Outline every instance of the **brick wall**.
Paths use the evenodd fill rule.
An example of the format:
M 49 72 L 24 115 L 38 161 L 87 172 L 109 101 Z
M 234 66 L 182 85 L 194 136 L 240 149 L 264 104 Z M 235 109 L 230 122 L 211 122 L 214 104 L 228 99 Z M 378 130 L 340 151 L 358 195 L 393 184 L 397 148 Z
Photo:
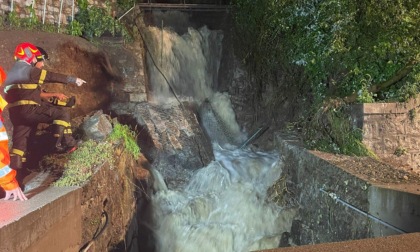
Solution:
M 352 116 L 354 120 L 354 124 L 363 131 L 363 143 L 378 155 L 382 160 L 395 165 L 406 170 L 411 170 L 420 173 L 420 105 L 420 97 L 418 97 L 406 103 L 387 103 L 359 104 L 354 106 L 352 110 Z
M 12 10 L 16 12 L 20 18 L 29 17 L 30 13 L 30 8 L 32 5 L 38 18 L 39 22 L 47 24 L 56 24 L 65 25 L 70 22 L 78 10 L 77 0 L 0 0 L 0 15 L 2 16 L 8 13 Z M 104 0 L 88 0 L 89 4 L 94 6 L 105 7 L 106 5 Z M 110 3 L 115 4 L 117 0 L 109 0 Z

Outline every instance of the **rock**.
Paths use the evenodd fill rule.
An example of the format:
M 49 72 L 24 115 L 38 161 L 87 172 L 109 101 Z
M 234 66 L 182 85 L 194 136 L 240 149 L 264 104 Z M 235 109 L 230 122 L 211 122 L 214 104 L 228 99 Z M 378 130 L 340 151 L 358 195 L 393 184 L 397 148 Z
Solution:
M 87 118 L 83 123 L 81 126 L 84 132 L 84 138 L 87 139 L 92 139 L 96 141 L 101 141 L 105 139 L 112 131 L 112 125 L 109 119 L 109 117 L 103 114 L 102 110 L 95 112 L 92 116 Z

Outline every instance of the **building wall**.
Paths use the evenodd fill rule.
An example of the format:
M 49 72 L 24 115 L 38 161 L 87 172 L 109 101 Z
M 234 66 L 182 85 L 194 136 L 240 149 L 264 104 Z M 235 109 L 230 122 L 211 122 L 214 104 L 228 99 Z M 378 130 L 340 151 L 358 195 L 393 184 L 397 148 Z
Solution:
M 7 0 L 3 1 L 0 1 L 0 16 L 6 15 L 12 11 L 16 12 L 20 18 L 26 18 L 30 17 L 30 10 L 31 6 L 32 6 L 38 18 L 39 22 L 47 24 L 65 25 L 69 23 L 74 17 L 74 16 L 78 11 L 78 7 L 77 0 Z M 101 7 L 106 7 L 106 1 L 98 0 L 88 0 L 90 6 L 91 5 Z M 116 5 L 116 0 L 108 0 L 112 5 Z
M 354 120 L 354 124 L 363 131 L 363 143 L 373 151 L 381 160 L 399 167 L 405 170 L 411 170 L 420 173 L 420 150 L 418 147 L 420 144 L 420 99 L 418 98 L 406 103 L 383 103 L 363 104 L 355 105 L 352 109 L 352 115 Z

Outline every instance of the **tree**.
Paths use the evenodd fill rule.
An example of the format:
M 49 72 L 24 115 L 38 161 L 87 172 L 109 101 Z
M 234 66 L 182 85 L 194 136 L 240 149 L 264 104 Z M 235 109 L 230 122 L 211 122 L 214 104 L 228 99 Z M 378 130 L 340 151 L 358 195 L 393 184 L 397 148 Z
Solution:
M 379 1 L 369 0 L 302 0 L 298 1 L 284 0 L 270 0 L 264 1 L 234 0 L 237 29 L 245 44 L 247 55 L 242 55 L 247 62 L 252 63 L 254 69 L 264 68 L 268 72 L 280 59 L 304 67 L 314 92 L 315 97 L 322 100 L 329 96 L 346 97 L 355 97 L 347 101 L 362 101 L 382 99 L 408 99 L 419 92 L 420 70 L 418 64 L 420 57 L 420 0 L 383 0 Z M 381 93 L 381 96 L 374 95 Z

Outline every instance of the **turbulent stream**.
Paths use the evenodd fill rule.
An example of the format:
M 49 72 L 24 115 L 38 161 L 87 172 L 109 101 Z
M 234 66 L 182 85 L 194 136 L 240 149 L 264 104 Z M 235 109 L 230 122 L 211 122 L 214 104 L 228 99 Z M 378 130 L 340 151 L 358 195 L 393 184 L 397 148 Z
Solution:
M 247 139 L 247 133 L 241 131 L 235 119 L 228 95 L 212 91 L 217 78 L 222 52 L 223 32 L 213 31 L 204 26 L 198 29 L 188 28 L 187 32 L 180 34 L 168 28 L 162 29 L 150 26 L 147 32 L 148 40 L 153 42 L 153 48 L 148 48 L 153 52 L 154 58 L 148 58 L 149 74 L 154 102 L 162 104 L 175 103 L 178 99 L 194 101 L 205 107 L 201 111 L 202 125 L 212 140 L 215 159 L 209 165 L 198 170 L 183 190 L 172 190 L 167 188 L 162 177 L 156 170 L 152 172 L 157 182 L 156 191 L 152 198 L 152 208 L 157 251 L 165 252 L 176 251 L 205 251 L 250 251 L 278 247 L 282 233 L 290 229 L 291 212 L 266 201 L 266 191 L 279 178 L 283 165 L 282 157 L 276 152 L 261 152 L 237 147 Z M 171 92 L 175 91 L 176 96 Z

